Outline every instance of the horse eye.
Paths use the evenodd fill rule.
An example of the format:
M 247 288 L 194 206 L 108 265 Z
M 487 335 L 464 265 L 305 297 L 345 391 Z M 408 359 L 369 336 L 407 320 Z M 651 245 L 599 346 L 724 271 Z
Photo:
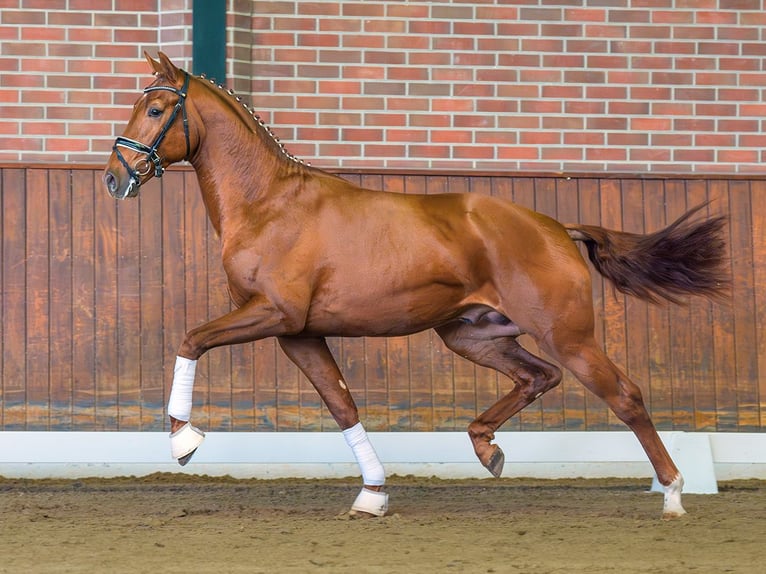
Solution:
M 148 109 L 148 113 L 149 117 L 151 117 L 156 118 L 161 116 L 163 112 L 159 109 L 154 107 L 152 107 Z

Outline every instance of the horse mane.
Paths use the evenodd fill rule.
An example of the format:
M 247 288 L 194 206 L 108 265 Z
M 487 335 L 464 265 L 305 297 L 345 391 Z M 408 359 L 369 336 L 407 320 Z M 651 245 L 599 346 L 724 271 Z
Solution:
M 277 154 L 299 165 L 310 167 L 310 163 L 303 160 L 290 153 L 273 131 L 256 112 L 255 108 L 249 105 L 233 90 L 223 84 L 217 83 L 215 79 L 209 79 L 203 74 L 193 77 L 200 81 L 202 85 L 217 89 L 210 92 L 217 95 L 226 103 L 252 132 L 259 136 L 273 147 Z

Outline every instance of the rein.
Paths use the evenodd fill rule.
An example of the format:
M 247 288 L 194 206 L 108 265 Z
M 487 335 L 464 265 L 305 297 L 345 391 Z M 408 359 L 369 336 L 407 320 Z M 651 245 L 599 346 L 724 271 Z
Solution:
M 150 147 L 135 140 L 121 136 L 117 137 L 112 148 L 118 159 L 127 170 L 130 180 L 125 192 L 125 197 L 131 196 L 133 191 L 137 191 L 141 184 L 140 178 L 146 175 L 150 172 L 153 164 L 155 177 L 161 178 L 165 170 L 162 164 L 162 159 L 157 151 L 180 111 L 182 114 L 184 131 L 186 143 L 186 151 L 185 160 L 190 154 L 190 143 L 188 121 L 185 105 L 190 78 L 186 71 L 184 83 L 180 90 L 170 86 L 158 86 L 148 87 L 144 90 L 145 94 L 150 92 L 162 90 L 175 93 L 179 98 L 170 116 Z M 127 162 L 121 152 L 120 146 L 146 155 L 146 159 L 140 159 L 132 168 Z

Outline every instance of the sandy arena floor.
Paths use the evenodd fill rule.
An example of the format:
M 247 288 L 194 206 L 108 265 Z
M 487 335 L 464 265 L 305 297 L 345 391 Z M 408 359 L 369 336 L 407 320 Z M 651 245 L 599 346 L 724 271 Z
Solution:
M 356 480 L 309 481 L 299 480 L 256 481 L 163 474 L 140 478 L 57 481 L 0 480 L 0 573 L 256 573 L 519 573 L 523 574 L 676 573 L 760 573 L 766 563 L 766 482 L 742 481 L 721 484 L 719 495 L 684 495 L 688 515 L 678 521 L 661 521 L 662 495 L 647 492 L 647 481 L 607 480 L 546 481 L 518 479 L 448 481 L 394 477 L 389 480 L 390 515 L 380 519 L 349 519 L 347 512 L 361 484 Z

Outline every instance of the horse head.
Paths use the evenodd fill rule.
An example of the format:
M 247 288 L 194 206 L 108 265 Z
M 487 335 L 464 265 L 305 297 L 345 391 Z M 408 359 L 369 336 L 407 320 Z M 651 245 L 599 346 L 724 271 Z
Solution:
M 102 179 L 110 195 L 119 200 L 136 196 L 141 185 L 153 177 L 161 177 L 167 166 L 190 157 L 193 151 L 190 135 L 186 101 L 191 76 L 174 65 L 164 53 L 159 52 L 159 60 L 155 60 L 143 52 L 155 75 L 155 81 L 144 90 L 143 94 L 134 105 L 131 118 L 123 134 L 116 139 Z

